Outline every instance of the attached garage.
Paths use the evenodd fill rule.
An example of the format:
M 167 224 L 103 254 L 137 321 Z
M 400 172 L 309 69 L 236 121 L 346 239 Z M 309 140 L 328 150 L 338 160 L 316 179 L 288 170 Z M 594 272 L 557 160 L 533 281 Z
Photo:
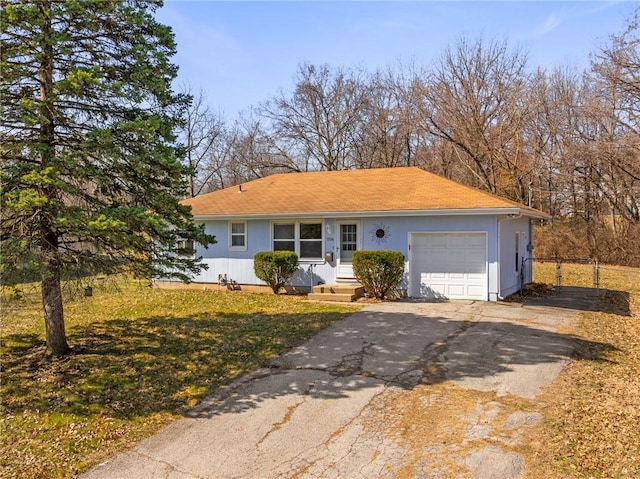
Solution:
M 410 233 L 409 270 L 410 278 L 409 295 L 413 297 L 487 300 L 488 296 L 487 255 L 487 232 L 441 232 L 437 233 Z

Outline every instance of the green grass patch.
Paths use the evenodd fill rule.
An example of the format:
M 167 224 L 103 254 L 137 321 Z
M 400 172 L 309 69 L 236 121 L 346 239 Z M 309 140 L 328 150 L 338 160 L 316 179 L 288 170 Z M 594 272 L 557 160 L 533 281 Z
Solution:
M 7 289 L 2 296 L 2 382 L 0 386 L 0 478 L 66 478 L 71 477 L 158 430 L 197 404 L 217 387 L 263 365 L 266 361 L 299 344 L 321 329 L 357 310 L 358 306 L 309 303 L 300 297 L 232 292 L 225 293 L 147 288 L 144 283 L 129 281 L 94 287 L 94 297 L 75 295 L 65 303 L 66 329 L 73 354 L 55 360 L 45 356 L 44 332 L 39 293 L 34 286 L 26 286 L 18 293 Z
M 640 358 L 640 269 L 605 267 L 600 272 L 601 286 L 604 290 L 600 312 L 583 313 L 570 332 L 577 337 L 612 346 L 596 360 L 588 351 L 577 351 L 582 360 L 573 362 L 547 390 L 541 399 L 547 406 L 544 411 L 545 421 L 528 439 L 532 445 L 527 464 L 527 478 L 618 478 L 623 479 L 640 477 Z M 563 269 L 573 281 L 564 284 L 591 287 L 592 266 L 564 264 Z M 536 281 L 554 283 L 555 264 L 535 264 Z

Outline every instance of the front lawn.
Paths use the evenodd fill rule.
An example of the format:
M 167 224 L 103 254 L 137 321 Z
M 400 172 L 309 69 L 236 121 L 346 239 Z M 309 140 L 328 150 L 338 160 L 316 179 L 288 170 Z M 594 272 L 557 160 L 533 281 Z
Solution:
M 139 282 L 127 281 L 95 288 L 93 297 L 76 296 L 65 303 L 66 328 L 73 355 L 51 360 L 45 357 L 44 328 L 38 291 L 32 286 L 16 293 L 11 290 L 2 291 L 2 381 L 0 387 L 0 478 L 71 478 L 90 466 L 150 435 L 194 406 L 215 388 L 259 367 L 269 359 L 300 343 L 321 329 L 357 310 L 357 306 L 308 303 L 300 297 L 259 294 L 152 289 Z

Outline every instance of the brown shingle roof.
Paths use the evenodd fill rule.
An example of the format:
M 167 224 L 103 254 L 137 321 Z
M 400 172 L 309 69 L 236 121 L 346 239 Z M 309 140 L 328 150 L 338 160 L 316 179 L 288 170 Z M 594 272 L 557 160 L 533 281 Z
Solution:
M 547 217 L 544 213 L 480 190 L 463 185 L 415 167 L 386 168 L 277 174 L 228 188 L 185 200 L 183 204 L 191 205 L 193 216 L 232 216 L 305 215 L 385 212 L 394 213 L 478 209 L 506 209 L 537 217 Z

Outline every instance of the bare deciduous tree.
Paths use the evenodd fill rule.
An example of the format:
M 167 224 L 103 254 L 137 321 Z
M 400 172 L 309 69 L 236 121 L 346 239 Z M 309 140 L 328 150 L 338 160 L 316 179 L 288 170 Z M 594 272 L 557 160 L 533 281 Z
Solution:
M 276 173 L 300 171 L 299 165 L 288 155 L 287 151 L 280 149 L 280 145 L 266 131 L 262 124 L 265 120 L 255 116 L 254 111 L 248 111 L 237 120 L 231 130 L 229 141 L 231 150 L 230 159 L 226 169 L 226 177 L 234 184 L 270 175 Z
M 418 140 L 417 136 L 419 119 L 412 96 L 413 91 L 411 81 L 404 77 L 404 72 L 388 69 L 384 71 L 377 71 L 369 79 L 367 83 L 367 92 L 368 100 L 363 103 L 363 107 L 360 126 L 354 130 L 355 136 L 353 146 L 356 167 L 361 168 L 406 166 L 415 166 L 416 151 L 418 147 Z
M 192 101 L 185 112 L 185 122 L 183 127 L 179 132 L 178 137 L 185 148 L 184 164 L 189 168 L 189 194 L 193 197 L 205 192 L 215 189 L 210 183 L 224 165 L 228 158 L 228 148 L 226 140 L 225 122 L 221 115 L 214 113 L 206 101 L 206 97 L 201 89 L 195 94 L 190 86 L 184 86 L 183 93 L 192 97 Z
M 345 169 L 353 167 L 353 132 L 360 121 L 360 115 L 368 98 L 363 87 L 359 71 L 331 70 L 329 66 L 302 65 L 299 69 L 295 89 L 292 95 L 288 96 L 283 92 L 263 105 L 260 114 L 271 121 L 273 141 L 278 145 L 278 149 L 295 159 L 301 170 L 312 170 L 316 169 L 333 170 Z
M 464 38 L 455 46 L 446 48 L 424 88 L 423 115 L 431 132 L 440 139 L 453 145 L 457 160 L 465 167 L 467 183 L 523 201 L 527 196 L 527 181 L 525 173 L 529 166 L 523 163 L 521 134 L 529 110 L 524 102 L 528 79 L 527 70 L 527 56 L 520 50 L 509 51 L 506 42 L 485 41 L 481 38 L 475 41 Z

